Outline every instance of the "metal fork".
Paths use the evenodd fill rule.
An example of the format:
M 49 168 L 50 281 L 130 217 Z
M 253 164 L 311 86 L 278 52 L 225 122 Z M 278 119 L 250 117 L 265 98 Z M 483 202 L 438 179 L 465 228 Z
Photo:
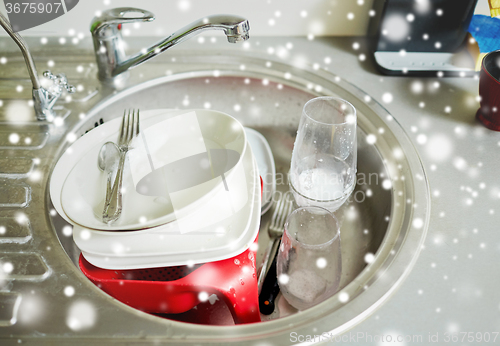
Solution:
M 109 224 L 115 221 L 120 217 L 122 210 L 122 189 L 124 165 L 127 153 L 131 148 L 131 140 L 138 135 L 140 130 L 139 125 L 139 110 L 137 110 L 137 115 L 135 110 L 129 110 L 128 113 L 125 109 L 122 120 L 118 143 L 118 147 L 120 151 L 120 155 L 118 167 L 114 184 L 112 189 L 110 198 L 105 204 L 102 218 L 104 223 Z
M 278 246 L 280 242 L 280 239 L 284 231 L 284 224 L 288 216 L 293 210 L 293 203 L 289 200 L 288 200 L 286 195 L 282 195 L 282 196 L 278 201 L 274 210 L 270 225 L 268 228 L 268 232 L 270 239 L 270 244 L 266 253 L 264 257 L 264 261 L 258 279 L 258 288 L 260 292 L 263 282 L 277 252 Z

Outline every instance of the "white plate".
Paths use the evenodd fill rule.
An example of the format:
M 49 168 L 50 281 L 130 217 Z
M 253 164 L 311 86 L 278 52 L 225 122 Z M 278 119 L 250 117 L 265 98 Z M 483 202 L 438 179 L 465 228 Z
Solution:
M 241 171 L 246 172 L 246 186 L 248 197 L 247 202 L 243 208 L 230 217 L 214 224 L 185 234 L 180 234 L 174 226 L 175 222 L 146 230 L 122 233 L 116 232 L 107 232 L 85 229 L 76 225 L 73 230 L 73 236 L 76 244 L 81 249 L 84 256 L 90 263 L 98 267 L 108 269 L 134 269 L 182 265 L 208 262 L 226 259 L 237 255 L 246 250 L 254 241 L 259 229 L 261 201 L 260 192 L 260 180 L 251 149 L 247 149 L 242 163 L 240 172 L 235 172 L 232 179 L 236 179 Z M 187 218 L 197 221 L 198 215 L 194 214 Z
M 164 224 L 186 215 L 203 204 L 224 186 L 220 176 L 194 187 L 176 193 L 176 207 L 174 212 L 172 199 L 155 196 L 148 196 L 137 193 L 131 175 L 130 168 L 127 162 L 124 177 L 124 187 L 126 192 L 124 196 L 122 216 L 112 225 L 106 225 L 101 220 L 105 194 L 105 174 L 97 169 L 97 155 L 103 143 L 117 140 L 120 117 L 104 124 L 84 135 L 69 147 L 59 160 L 52 174 L 50 186 L 50 193 L 55 209 L 68 221 L 73 224 L 78 224 L 84 227 L 110 231 L 143 229 Z M 236 150 L 242 157 L 246 148 L 246 136 L 240 123 L 228 115 L 216 111 L 194 110 L 199 124 L 207 147 L 213 144 L 214 148 L 223 148 Z M 141 112 L 141 131 L 146 131 L 161 122 L 192 111 L 153 110 Z M 175 147 L 174 154 L 181 152 L 185 146 Z M 227 179 L 240 162 L 239 162 L 225 175 Z M 132 165 L 141 169 L 143 165 Z M 132 156 L 133 151 L 127 156 Z
M 253 129 L 245 127 L 244 129 L 247 135 L 247 139 L 252 149 L 254 155 L 257 162 L 259 174 L 263 181 L 262 205 L 261 212 L 262 215 L 269 210 L 273 201 L 273 195 L 276 189 L 276 173 L 274 159 L 271 149 L 267 141 L 263 135 L 257 131 Z
M 249 211 L 252 204 L 255 184 L 260 185 L 260 181 L 255 181 L 254 175 L 258 176 L 256 164 L 250 146 L 245 153 L 241 164 L 227 181 L 230 192 L 221 189 L 208 203 L 182 218 L 174 222 L 142 230 L 123 232 L 111 232 L 84 228 L 79 225 L 74 225 L 73 236 L 76 244 L 82 251 L 103 256 L 138 256 L 155 254 L 178 253 L 189 253 L 198 251 L 206 244 L 198 244 L 199 235 L 209 236 L 220 235 L 216 246 L 224 245 L 228 239 L 221 236 L 224 227 L 225 231 L 230 228 L 231 234 L 238 236 L 237 233 L 241 231 L 249 216 Z M 215 219 L 210 213 L 215 214 L 213 209 L 225 208 L 228 215 L 221 220 Z M 182 238 L 182 243 L 171 243 L 163 237 L 166 235 L 171 236 L 187 236 Z M 222 200 L 227 193 L 232 197 L 229 204 Z M 236 210 L 228 210 L 228 205 Z

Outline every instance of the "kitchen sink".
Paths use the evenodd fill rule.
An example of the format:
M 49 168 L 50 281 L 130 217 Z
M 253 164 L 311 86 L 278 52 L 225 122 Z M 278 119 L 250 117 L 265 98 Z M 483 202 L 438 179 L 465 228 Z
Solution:
M 222 309 L 221 316 L 214 319 L 218 326 L 204 326 L 188 322 L 181 316 L 153 316 L 131 308 L 115 300 L 88 281 L 78 268 L 79 249 L 75 246 L 65 221 L 54 212 L 48 193 L 48 174 L 43 174 L 39 181 L 22 181 L 9 185 L 12 172 L 5 175 L 1 189 L 11 189 L 16 203 L 6 200 L 7 207 L 0 209 L 0 217 L 25 217 L 30 237 L 26 242 L 36 244 L 39 253 L 32 249 L 28 253 L 38 257 L 41 275 L 13 286 L 11 291 L 18 292 L 18 320 L 22 320 L 23 301 L 29 301 L 28 287 L 36 282 L 40 291 L 60 290 L 69 285 L 75 288 L 77 298 L 96 308 L 98 322 L 77 332 L 81 338 L 100 340 L 116 337 L 132 340 L 160 339 L 174 343 L 218 343 L 223 340 L 252 344 L 260 339 L 274 345 L 289 339 L 291 331 L 302 335 L 339 334 L 361 322 L 389 298 L 413 267 L 425 238 L 430 212 L 429 188 L 426 175 L 416 150 L 402 128 L 386 109 L 355 86 L 327 71 L 292 65 L 238 52 L 221 53 L 207 50 L 202 54 L 177 49 L 174 56 L 149 62 L 133 70 L 124 85 L 105 86 L 90 78 L 81 94 L 60 104 L 59 115 L 55 123 L 28 122 L 23 125 L 5 121 L 0 126 L 0 149 L 5 151 L 22 166 L 14 147 L 6 138 L 14 131 L 21 136 L 33 138 L 26 149 L 21 139 L 18 146 L 23 154 L 37 146 L 43 152 L 30 170 L 51 171 L 58 158 L 75 139 L 105 122 L 121 116 L 126 108 L 153 109 L 185 109 L 208 108 L 228 113 L 265 136 L 271 146 L 276 164 L 278 193 L 286 193 L 288 189 L 287 175 L 294 141 L 303 104 L 315 96 L 332 95 L 347 99 L 358 111 L 358 183 L 349 201 L 335 213 L 341 223 L 342 275 L 339 292 L 328 300 L 310 309 L 298 313 L 281 298 L 277 310 L 271 316 L 262 316 L 262 323 L 234 326 L 226 310 Z M 52 319 L 65 318 L 64 312 L 73 304 L 67 297 L 46 293 L 44 302 L 61 311 L 51 313 Z M 44 338 L 57 340 L 68 336 L 68 327 L 43 325 Z M 17 251 L 12 242 L 3 244 L 0 238 L 0 260 L 4 262 Z M 257 262 L 261 261 L 269 240 L 266 232 L 260 232 Z M 11 323 L 13 329 L 25 334 L 23 323 Z M 89 59 L 87 76 L 94 76 L 95 68 Z M 263 216 L 261 227 L 265 230 L 271 213 Z M 16 214 L 16 208 L 22 208 L 24 214 Z M 32 156 L 24 155 L 29 164 Z M 36 209 L 25 208 L 34 204 Z

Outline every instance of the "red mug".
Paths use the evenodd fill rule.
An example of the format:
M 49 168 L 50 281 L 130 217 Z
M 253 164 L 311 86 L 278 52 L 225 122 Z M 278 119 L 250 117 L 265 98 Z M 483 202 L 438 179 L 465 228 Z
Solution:
M 479 86 L 479 94 L 481 98 L 480 107 L 476 114 L 476 118 L 484 125 L 491 130 L 500 131 L 500 49 L 487 54 L 483 59 L 481 68 Z

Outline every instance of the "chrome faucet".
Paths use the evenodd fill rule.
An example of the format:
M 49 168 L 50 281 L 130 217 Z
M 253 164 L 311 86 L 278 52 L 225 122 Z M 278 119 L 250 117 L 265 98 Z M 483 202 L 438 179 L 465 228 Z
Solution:
M 203 18 L 182 28 L 166 38 L 130 57 L 125 56 L 124 43 L 121 32 L 122 23 L 141 22 L 149 22 L 155 19 L 154 14 L 145 10 L 128 7 L 109 9 L 93 19 L 90 28 L 92 34 L 99 75 L 99 79 L 106 81 L 112 80 L 117 76 L 142 63 L 152 58 L 166 50 L 203 31 L 213 29 L 223 30 L 229 42 L 234 43 L 248 39 L 249 23 L 245 18 L 231 15 L 214 15 Z
M 49 71 L 45 71 L 43 74 L 45 77 L 54 81 L 53 85 L 48 89 L 46 89 L 41 85 L 33 58 L 26 43 L 22 37 L 16 32 L 12 28 L 9 21 L 0 12 L 0 24 L 12 38 L 19 47 L 24 57 L 33 87 L 32 94 L 34 105 L 35 113 L 38 120 L 49 120 L 53 119 L 55 115 L 53 110 L 53 106 L 64 90 L 70 93 L 74 93 L 76 90 L 74 86 L 69 85 L 65 75 L 61 74 L 54 75 Z

